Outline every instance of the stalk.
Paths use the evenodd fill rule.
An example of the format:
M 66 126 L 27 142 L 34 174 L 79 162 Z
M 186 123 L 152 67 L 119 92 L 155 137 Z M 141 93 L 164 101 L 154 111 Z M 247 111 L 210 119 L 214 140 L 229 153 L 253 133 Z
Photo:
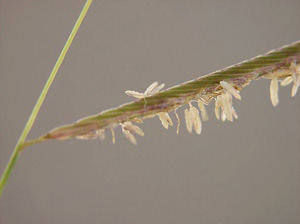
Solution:
M 2 176 L 0 182 L 0 197 L 1 197 L 5 186 L 10 175 L 24 147 L 30 145 L 27 143 L 24 144 L 28 134 L 32 127 L 40 109 L 43 102 L 52 83 L 60 67 L 69 48 L 82 22 L 93 0 L 87 0 L 86 4 L 85 4 L 77 21 L 70 34 L 64 47 L 61 52 L 55 65 L 42 91 L 30 116 L 17 143 L 8 163 Z M 40 140 L 31 141 L 31 144 L 38 142 Z

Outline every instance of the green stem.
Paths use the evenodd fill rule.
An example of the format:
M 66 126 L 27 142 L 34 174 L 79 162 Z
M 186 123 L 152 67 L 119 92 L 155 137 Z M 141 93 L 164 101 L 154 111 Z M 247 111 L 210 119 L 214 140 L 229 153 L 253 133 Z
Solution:
M 26 145 L 24 143 L 26 139 L 28 134 L 31 129 L 39 111 L 42 104 L 53 81 L 60 67 L 69 48 L 82 22 L 93 0 L 87 0 L 87 1 L 81 12 L 81 13 L 70 35 L 69 36 L 67 41 L 48 79 L 35 106 L 31 114 L 21 135 L 17 143 L 9 161 L 1 178 L 0 185 L 0 197 L 1 197 L 5 186 L 10 175 L 15 165 L 22 150 Z

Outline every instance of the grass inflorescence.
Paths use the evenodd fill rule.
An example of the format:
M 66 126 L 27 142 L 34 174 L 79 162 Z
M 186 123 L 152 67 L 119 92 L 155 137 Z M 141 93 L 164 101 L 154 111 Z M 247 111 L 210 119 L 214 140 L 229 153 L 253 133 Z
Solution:
M 51 139 L 62 140 L 73 138 L 82 139 L 93 139 L 97 138 L 104 139 L 107 131 L 111 132 L 113 144 L 115 141 L 115 135 L 114 128 L 120 126 L 125 137 L 133 144 L 138 144 L 135 135 L 144 136 L 144 131 L 134 123 L 142 123 L 144 119 L 151 118 L 157 116 L 161 121 L 164 128 L 168 129 L 173 123 L 168 113 L 174 110 L 177 120 L 177 135 L 179 131 L 180 119 L 177 113 L 177 110 L 188 103 L 189 108 L 184 110 L 186 127 L 189 132 L 195 132 L 200 135 L 202 131 L 202 121 L 208 121 L 208 115 L 205 106 L 211 103 L 214 98 L 215 101 L 215 114 L 216 118 L 223 121 L 237 119 L 238 115 L 233 106 L 233 98 L 241 100 L 240 91 L 243 87 L 247 86 L 252 80 L 257 80 L 263 78 L 271 80 L 270 87 L 270 95 L 272 104 L 275 106 L 279 103 L 278 94 L 278 86 L 279 82 L 283 86 L 293 83 L 291 95 L 295 96 L 300 85 L 300 41 L 291 44 L 257 57 L 195 79 L 167 89 L 163 90 L 164 84 L 158 85 L 158 82 L 154 82 L 148 87 L 144 93 L 139 93 L 135 91 L 129 90 L 125 92 L 129 96 L 137 98 L 137 100 L 80 120 L 72 124 L 56 128 L 44 135 L 36 139 L 30 141 L 26 141 L 27 136 L 38 114 L 40 108 L 63 60 L 86 14 L 91 4 L 92 0 L 87 1 L 62 51 L 37 102 L 19 139 L 1 178 L 0 183 L 0 196 L 15 165 L 22 150 L 27 146 Z M 192 104 L 197 101 L 198 108 Z
M 144 119 L 157 116 L 161 121 L 165 128 L 174 125 L 168 113 L 176 110 L 184 105 L 188 104 L 190 108 L 185 110 L 185 119 L 188 132 L 194 131 L 200 135 L 202 128 L 202 121 L 206 121 L 209 118 L 205 111 L 205 105 L 209 105 L 214 98 L 215 100 L 215 112 L 216 118 L 223 121 L 237 119 L 238 115 L 233 106 L 233 97 L 241 101 L 240 90 L 247 85 L 253 80 L 257 80 L 262 78 L 271 80 L 270 90 L 271 102 L 275 107 L 278 103 L 278 82 L 283 86 L 293 83 L 292 91 L 291 95 L 294 97 L 300 84 L 300 41 L 299 41 L 278 49 L 226 68 L 164 90 L 164 84 L 158 85 L 158 82 L 154 82 L 148 87 L 144 93 L 129 90 L 124 93 L 138 100 L 122 105 L 116 108 L 104 111 L 98 114 L 84 118 L 72 124 L 56 128 L 48 133 L 33 141 L 43 141 L 51 139 L 63 140 L 72 138 L 85 139 L 94 139 L 98 137 L 104 139 L 105 131 L 112 131 L 120 125 L 124 134 L 132 143 L 136 144 L 137 142 L 133 135 L 135 133 L 143 136 L 132 122 L 142 123 Z M 197 102 L 201 117 L 197 108 L 191 104 Z M 32 144 L 30 141 L 25 144 Z M 176 116 L 179 122 L 179 116 Z

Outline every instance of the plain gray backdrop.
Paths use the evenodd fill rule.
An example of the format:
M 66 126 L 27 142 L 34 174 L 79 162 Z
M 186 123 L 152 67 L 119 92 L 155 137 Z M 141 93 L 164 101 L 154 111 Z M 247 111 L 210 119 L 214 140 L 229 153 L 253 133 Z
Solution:
M 224 123 L 215 119 L 212 104 L 208 107 L 210 118 L 204 125 L 202 135 L 188 134 L 184 125 L 183 109 L 178 110 L 183 124 L 177 137 L 175 127 L 165 130 L 157 118 L 147 120 L 141 126 L 146 136 L 138 139 L 138 146 L 131 145 L 118 129 L 116 133 L 116 145 L 112 144 L 109 133 L 106 140 L 81 141 L 77 140 L 51 141 L 26 148 L 12 174 L 0 203 L 0 224 L 7 224 L 61 224 L 87 223 L 92 224 L 194 224 L 198 223 L 215 224 L 300 224 L 300 140 L 299 136 L 300 112 L 300 95 L 290 98 L 291 86 L 279 89 L 280 103 L 276 108 L 272 107 L 269 97 L 269 80 L 260 80 L 241 90 L 242 101 L 233 101 L 240 120 Z M 123 93 L 127 90 L 143 91 L 154 81 L 159 81 L 169 87 L 267 52 L 300 39 L 300 0 L 255 0 L 249 1 L 227 0 L 212 1 L 170 0 L 95 0 L 92 5 L 61 67 L 37 118 L 29 137 L 31 139 L 45 133 L 54 127 L 73 122 L 82 117 L 94 114 L 133 100 Z M 0 0 L 0 169 L 2 173 L 19 136 L 85 1 L 55 0 Z

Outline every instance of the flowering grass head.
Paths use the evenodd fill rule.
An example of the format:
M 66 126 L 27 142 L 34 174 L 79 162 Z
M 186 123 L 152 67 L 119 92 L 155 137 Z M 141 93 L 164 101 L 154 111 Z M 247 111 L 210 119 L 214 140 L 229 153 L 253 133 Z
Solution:
M 280 82 L 281 86 L 286 86 L 293 83 L 291 94 L 294 97 L 300 85 L 300 41 L 294 43 L 268 53 L 198 78 L 164 90 L 165 84 L 152 83 L 143 94 L 132 90 L 128 90 L 124 93 L 137 99 L 133 102 L 125 104 L 113 109 L 102 112 L 96 115 L 84 118 L 72 124 L 56 128 L 45 135 L 26 144 L 30 144 L 50 139 L 55 139 L 62 140 L 71 138 L 86 139 L 92 139 L 99 138 L 104 139 L 106 131 L 112 131 L 113 143 L 115 140 L 114 128 L 120 126 L 125 137 L 133 144 L 138 144 L 134 134 L 145 136 L 141 128 L 132 123 L 142 123 L 144 119 L 152 118 L 157 116 L 165 129 L 173 126 L 173 122 L 168 113 L 174 111 L 178 122 L 177 129 L 177 134 L 179 133 L 180 117 L 177 112 L 182 107 L 186 105 L 189 107 L 184 110 L 185 121 L 188 132 L 194 132 L 201 135 L 203 122 L 208 120 L 208 115 L 205 106 L 210 104 L 214 98 L 215 102 L 215 115 L 218 120 L 227 121 L 232 121 L 239 118 L 233 106 L 233 101 L 242 99 L 240 93 L 241 89 L 248 85 L 251 81 L 263 78 L 271 80 L 270 87 L 270 93 L 271 103 L 275 106 L 279 104 L 278 91 Z M 193 104 L 194 102 L 198 104 L 198 109 Z

